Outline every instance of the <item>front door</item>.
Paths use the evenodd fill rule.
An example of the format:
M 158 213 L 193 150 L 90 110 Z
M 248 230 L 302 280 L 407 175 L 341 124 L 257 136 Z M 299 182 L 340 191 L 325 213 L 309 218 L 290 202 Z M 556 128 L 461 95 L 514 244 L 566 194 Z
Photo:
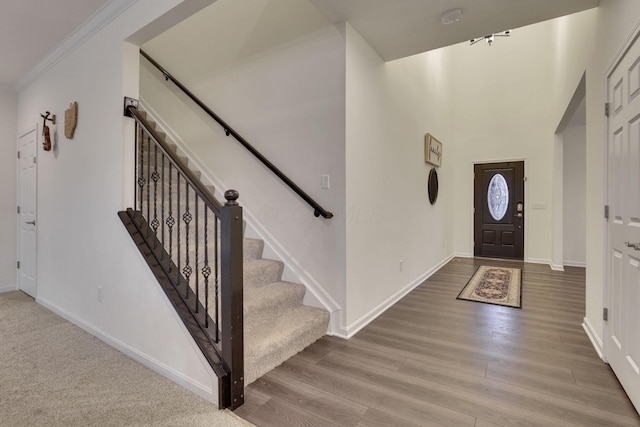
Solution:
M 524 259 L 524 161 L 514 162 L 479 164 L 474 164 L 474 256 L 502 258 Z
M 18 138 L 18 149 L 19 153 L 18 164 L 18 228 L 19 232 L 18 239 L 18 260 L 19 264 L 18 275 L 18 288 L 35 298 L 36 294 L 36 196 L 37 170 L 36 158 L 37 150 L 37 131 L 35 127 Z
M 608 99 L 610 111 L 608 121 L 608 196 L 609 210 L 607 254 L 608 258 L 608 291 L 609 301 L 605 348 L 607 360 L 636 408 L 640 409 L 640 333 L 637 328 L 640 323 L 640 117 L 640 42 L 636 41 L 608 76 Z

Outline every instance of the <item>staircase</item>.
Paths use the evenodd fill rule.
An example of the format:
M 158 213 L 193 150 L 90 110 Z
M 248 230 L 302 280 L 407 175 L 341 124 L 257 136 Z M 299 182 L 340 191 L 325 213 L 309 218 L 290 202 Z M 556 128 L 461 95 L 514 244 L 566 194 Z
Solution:
M 263 258 L 264 241 L 245 237 L 243 241 L 244 323 L 244 384 L 248 385 L 324 335 L 327 330 L 329 314 L 326 310 L 303 305 L 305 285 L 283 281 L 282 276 L 284 266 L 281 261 Z M 191 213 L 196 212 L 195 200 L 186 201 L 184 194 L 179 195 L 175 183 L 164 182 L 157 185 L 165 195 L 165 200 L 169 200 L 169 192 L 174 202 L 179 196 L 182 206 L 188 206 Z M 168 140 L 165 133 L 156 128 L 156 124 L 142 111 L 138 109 L 174 153 L 178 155 L 188 165 L 195 176 L 201 179 L 201 173 L 192 168 L 193 164 L 180 151 L 175 143 Z M 192 239 L 188 252 L 191 263 L 206 251 L 215 253 L 213 247 L 205 248 L 203 243 L 195 245 Z M 178 239 L 173 239 L 171 245 L 165 244 L 165 250 L 169 253 L 178 253 Z M 211 222 L 206 225 L 209 236 L 219 236 L 214 229 L 215 222 Z M 149 208 L 150 216 L 147 220 L 151 224 L 154 216 L 148 204 L 143 206 L 142 212 L 146 215 L 145 209 Z M 208 283 L 209 295 L 215 295 L 214 282 L 213 278 Z M 165 232 L 168 225 L 160 223 L 157 233 Z M 204 226 L 201 220 L 197 233 L 204 233 Z M 213 196 L 214 188 L 210 185 L 204 185 Z M 160 174 L 166 181 L 171 172 Z M 204 307 L 204 297 L 201 290 L 199 297 Z M 165 206 L 163 212 L 169 212 L 169 207 Z M 191 226 L 192 237 L 196 230 Z M 147 151 L 144 156 L 154 155 Z M 177 228 L 181 226 L 178 218 Z

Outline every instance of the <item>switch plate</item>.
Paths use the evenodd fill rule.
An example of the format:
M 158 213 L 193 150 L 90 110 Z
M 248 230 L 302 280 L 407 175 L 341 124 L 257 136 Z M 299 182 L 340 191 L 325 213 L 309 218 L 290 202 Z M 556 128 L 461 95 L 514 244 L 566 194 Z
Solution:
M 97 300 L 98 302 L 102 302 L 103 293 L 102 292 L 102 287 L 97 287 Z
M 330 176 L 328 175 L 321 175 L 321 188 L 324 189 L 329 189 L 330 187 Z

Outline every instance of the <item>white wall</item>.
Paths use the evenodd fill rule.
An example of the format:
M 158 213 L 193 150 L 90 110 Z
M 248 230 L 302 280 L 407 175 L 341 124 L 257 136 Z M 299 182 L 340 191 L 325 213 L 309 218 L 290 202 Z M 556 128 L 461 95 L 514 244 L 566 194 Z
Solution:
M 347 219 L 347 299 L 346 334 L 351 335 L 405 293 L 420 283 L 451 254 L 453 179 L 454 158 L 452 154 L 456 144 L 451 131 L 451 64 L 448 50 L 441 50 L 385 63 L 350 25 L 346 25 L 347 55 L 346 99 L 346 127 Z M 424 163 L 424 135 L 428 131 L 443 143 L 443 166 L 438 170 L 440 189 L 435 205 L 429 203 L 427 188 L 428 173 L 432 166 Z
M 553 234 L 553 187 L 556 183 L 553 171 L 555 131 L 568 102 L 586 67 L 586 49 L 575 43 L 578 34 L 590 34 L 595 11 L 591 10 L 570 16 L 516 29 L 508 39 L 497 39 L 492 46 L 482 43 L 472 46 L 466 43 L 450 47 L 454 55 L 453 78 L 455 161 L 454 179 L 455 197 L 453 204 L 454 227 L 454 251 L 460 255 L 473 256 L 473 163 L 513 160 L 524 160 L 527 180 L 525 184 L 525 261 L 551 264 Z M 559 43 L 559 28 L 571 27 L 569 34 L 562 33 L 565 39 Z M 556 52 L 559 44 L 572 52 L 564 56 Z M 558 77 L 557 72 L 565 73 Z
M 605 222 L 603 214 L 603 207 L 606 203 L 605 178 L 605 118 L 603 112 L 603 106 L 606 101 L 605 94 L 605 78 L 608 68 L 627 37 L 638 21 L 640 14 L 640 2 L 633 0 L 601 0 L 597 12 L 597 24 L 594 41 L 591 47 L 593 53 L 587 68 L 587 164 L 586 185 L 588 190 L 586 198 L 587 212 L 587 240 L 586 313 L 585 326 L 598 350 L 602 350 L 602 340 L 604 336 L 604 325 L 602 319 L 602 310 L 605 305 L 604 284 L 608 280 L 605 276 Z
M 563 204 L 563 257 L 565 266 L 586 266 L 586 190 L 586 124 L 568 125 L 563 134 Z
M 39 153 L 38 188 L 38 301 L 163 374 L 211 400 L 217 401 L 217 389 L 212 372 L 179 320 L 117 216 L 117 212 L 125 207 L 123 191 L 133 185 L 122 180 L 131 171 L 125 171 L 128 143 L 132 136 L 130 120 L 122 116 L 123 93 L 137 97 L 137 51 L 124 43 L 125 39 L 174 7 L 171 12 L 176 20 L 191 7 L 196 8 L 203 1 L 140 0 L 77 48 L 63 57 L 34 82 L 27 85 L 19 94 L 17 128 L 24 129 L 36 122 L 41 112 L 48 110 L 62 118 L 71 101 L 79 102 L 78 124 L 73 141 L 64 137 L 63 125 L 59 125 L 54 138 L 57 142 L 53 151 Z M 102 287 L 102 303 L 97 300 L 97 287 Z
M 337 215 L 329 221 L 313 218 L 311 211 L 244 151 L 175 90 L 167 89 L 161 75 L 142 64 L 141 92 L 144 99 L 181 138 L 211 177 L 239 190 L 247 213 L 260 223 L 306 272 L 344 309 L 337 334 L 350 335 L 408 289 L 419 283 L 452 253 L 449 208 L 452 189 L 451 170 L 452 156 L 439 171 L 441 190 L 436 206 L 429 205 L 426 188 L 429 168 L 424 162 L 424 133 L 431 132 L 445 143 L 445 160 L 450 150 L 450 87 L 443 83 L 447 78 L 447 55 L 441 51 L 385 64 L 349 25 L 338 30 L 308 1 L 235 2 L 220 0 L 209 8 L 144 45 L 144 49 L 314 197 Z M 320 174 L 331 175 L 331 189 L 320 190 Z M 211 44 L 233 30 L 234 38 L 225 45 Z M 208 55 L 198 57 L 203 49 Z
M 166 85 L 162 76 L 143 60 L 141 72 L 141 94 L 144 100 L 185 143 L 205 173 L 224 186 L 217 189 L 219 200 L 227 188 L 238 189 L 248 224 L 269 233 L 266 244 L 275 242 L 286 255 L 284 261 L 299 269 L 303 277 L 294 280 L 314 282 L 340 307 L 345 307 L 345 220 L 344 85 L 345 51 L 343 35 L 309 1 L 293 0 L 259 1 L 220 0 L 211 6 L 145 44 L 142 48 L 166 68 L 307 193 L 335 215 L 332 219 L 315 218 L 311 208 L 235 140 L 224 135 L 223 129 L 171 85 Z M 330 189 L 321 189 L 320 177 L 323 173 L 330 175 Z M 211 43 L 224 38 L 226 43 Z
M 0 218 L 3 218 L 0 222 L 0 292 L 4 290 L 14 290 L 16 286 L 16 277 L 17 245 L 16 241 L 17 233 L 16 210 L 17 203 L 16 198 L 16 168 L 17 162 L 15 154 L 16 150 L 17 132 L 16 124 L 17 120 L 17 96 L 9 88 L 0 86 L 0 149 L 3 154 L 0 158 Z

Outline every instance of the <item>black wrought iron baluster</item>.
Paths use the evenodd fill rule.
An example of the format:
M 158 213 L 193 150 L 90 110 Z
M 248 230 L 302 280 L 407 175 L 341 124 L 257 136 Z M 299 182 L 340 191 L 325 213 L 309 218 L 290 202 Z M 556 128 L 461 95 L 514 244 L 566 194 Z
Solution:
M 164 250 L 162 251 L 161 256 L 161 260 L 164 261 L 165 256 L 166 252 L 165 237 L 165 205 L 166 201 L 165 184 L 166 179 L 165 170 L 165 155 L 163 152 L 161 155 L 161 198 L 160 202 L 161 210 L 161 243 Z
M 176 283 L 178 284 L 180 283 L 181 273 L 181 231 L 180 223 L 178 223 L 177 231 L 178 230 L 176 251 L 177 253 L 177 260 Z M 177 192 L 177 206 L 176 213 L 179 219 L 181 210 L 180 207 L 181 198 L 180 189 L 180 178 L 181 174 L 179 169 L 176 169 L 177 183 L 176 182 Z
M 189 246 L 190 224 L 193 218 L 189 208 L 189 184 L 185 179 L 185 212 L 182 217 L 185 224 L 185 256 L 185 266 L 183 269 L 183 273 L 185 277 L 187 285 L 185 289 L 185 299 L 189 299 L 190 277 L 193 271 L 190 265 Z M 196 302 L 197 305 L 197 299 Z
M 197 193 L 194 190 L 195 214 L 195 251 L 195 255 L 194 266 L 196 274 L 195 275 L 195 295 L 196 293 L 195 312 L 198 313 L 199 311 L 199 273 L 198 275 L 199 267 L 198 261 L 199 251 L 199 228 L 198 207 L 200 199 Z
M 173 170 L 173 166 L 171 162 L 169 164 L 169 178 L 168 183 L 169 199 L 169 203 L 168 216 L 166 220 L 166 224 L 169 230 L 169 269 L 173 264 L 173 227 L 175 224 L 175 220 L 173 216 L 173 207 L 172 192 Z
M 220 219 L 215 214 L 214 235 L 214 260 L 215 266 L 214 271 L 215 275 L 214 282 L 214 307 L 216 323 L 215 334 L 215 342 L 218 343 L 219 341 L 220 318 L 219 313 L 219 280 L 220 274 L 218 258 L 219 260 L 219 249 L 220 241 L 218 233 L 219 223 Z
M 154 249 L 157 249 L 157 231 L 159 227 L 160 223 L 158 219 L 157 204 L 157 198 L 158 182 L 160 178 L 160 174 L 158 172 L 158 148 L 157 144 L 154 144 L 154 169 L 151 175 L 151 178 L 154 184 L 153 195 L 153 218 L 150 224 L 154 234 Z
M 209 277 L 211 273 L 211 268 L 209 267 L 208 248 L 209 243 L 208 238 L 208 223 L 209 209 L 205 204 L 204 207 L 204 266 L 202 270 L 202 274 L 204 279 L 205 305 L 204 303 L 205 311 L 205 328 L 209 328 L 209 291 L 208 289 L 209 285 Z
M 139 132 L 140 127 L 137 121 L 135 123 L 135 130 L 134 153 L 134 198 L 133 205 L 134 211 L 138 204 L 138 200 L 139 196 L 138 192 L 139 188 L 138 183 L 139 169 L 138 165 L 139 157 L 138 146 L 139 148 Z
M 139 202 L 138 225 L 140 228 L 142 224 L 143 209 L 144 189 L 146 182 L 144 175 L 144 149 L 145 143 L 144 134 L 140 126 L 138 135 L 139 137 L 139 164 L 138 173 L 139 173 L 137 181 L 139 189 L 139 195 L 138 193 Z
M 147 165 L 146 169 L 147 173 L 147 181 L 149 184 L 147 187 L 147 202 L 146 206 L 147 210 L 147 213 L 145 218 L 148 225 L 150 218 L 150 194 L 151 188 L 150 190 L 151 176 L 151 137 L 147 135 L 148 150 L 149 148 L 147 159 Z M 149 230 L 151 229 L 147 226 L 147 240 L 149 237 Z

